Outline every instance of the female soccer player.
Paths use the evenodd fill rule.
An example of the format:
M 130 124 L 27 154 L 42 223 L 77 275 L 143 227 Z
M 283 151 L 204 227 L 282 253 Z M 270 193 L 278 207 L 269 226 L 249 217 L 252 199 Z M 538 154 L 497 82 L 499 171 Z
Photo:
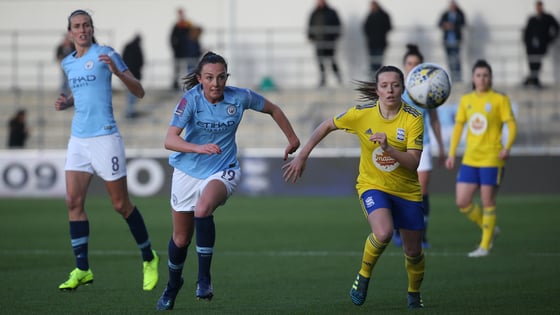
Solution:
M 361 266 L 350 292 L 352 302 L 357 305 L 361 305 L 365 302 L 368 287 L 374 266 L 390 241 L 395 227 L 401 230 L 406 269 L 408 276 L 408 308 L 423 308 L 420 291 L 425 268 L 425 261 L 421 243 L 424 226 L 421 189 L 418 179 L 417 170 L 423 146 L 423 125 L 422 116 L 420 112 L 401 100 L 404 89 L 404 76 L 401 70 L 393 66 L 384 66 L 376 74 L 376 83 L 359 82 L 358 91 L 362 92 L 362 99 L 372 101 L 364 105 L 358 105 L 335 117 L 322 122 L 314 131 L 309 140 L 295 158 L 283 167 L 285 180 L 294 182 L 303 174 L 308 157 L 315 146 L 332 131 L 342 129 L 354 134 L 359 138 L 361 145 L 361 152 L 357 182 L 356 186 L 363 211 L 366 216 L 372 232 L 366 239 Z
M 429 128 L 430 126 L 437 141 L 439 156 L 439 165 L 443 165 L 445 161 L 445 151 L 442 138 L 441 129 L 438 112 L 434 109 L 430 110 L 416 105 L 405 90 L 403 94 L 403 100 L 407 103 L 413 106 L 422 113 L 424 120 L 424 140 L 422 153 L 417 171 L 422 191 L 422 196 L 424 213 L 425 229 L 421 247 L 426 248 L 430 247 L 427 237 L 427 230 L 430 211 L 429 194 L 429 183 L 432 167 L 432 156 L 430 148 L 430 137 Z M 403 60 L 405 75 L 409 73 L 414 67 L 424 62 L 423 56 L 419 50 L 418 46 L 409 43 Z M 393 239 L 394 244 L 398 246 L 402 246 L 402 242 L 399 231 L 396 229 Z
M 453 131 L 446 166 L 450 170 L 454 168 L 456 151 L 463 132 L 464 125 L 467 123 L 466 146 L 457 178 L 456 189 L 456 203 L 462 213 L 482 229 L 482 239 L 477 249 L 469 253 L 468 257 L 482 257 L 488 255 L 494 238 L 499 232 L 496 222 L 496 198 L 503 176 L 505 161 L 509 156 L 510 150 L 516 137 L 517 127 L 515 119 L 509 99 L 506 95 L 497 92 L 492 89 L 492 68 L 485 60 L 478 60 L 474 65 L 472 71 L 473 92 L 467 94 L 462 97 L 455 118 L 456 123 Z M 483 208 L 473 202 L 474 195 L 479 188 Z M 502 145 L 502 135 L 504 123 L 508 126 L 508 134 L 505 146 Z
M 125 219 L 136 242 L 142 253 L 144 278 L 143 283 L 143 290 L 152 290 L 158 282 L 158 256 L 152 249 L 145 223 L 139 211 L 131 201 L 127 190 L 126 163 L 124 145 L 113 114 L 111 79 L 113 74 L 119 78 L 130 91 L 140 98 L 144 97 L 144 90 L 141 84 L 130 72 L 120 57 L 111 47 L 98 45 L 94 37 L 94 28 L 91 16 L 85 10 L 75 10 L 68 18 L 68 32 L 75 45 L 76 50 L 62 60 L 61 65 L 68 79 L 72 94 L 68 96 L 61 94 L 55 101 L 55 110 L 64 110 L 73 106 L 74 112 L 65 168 L 66 180 L 66 203 L 69 210 L 70 232 L 72 246 L 76 260 L 76 267 L 70 274 L 70 278 L 58 287 L 62 290 L 73 290 L 79 286 L 93 282 L 93 274 L 89 266 L 88 256 L 89 222 L 84 206 L 89 185 L 95 171 L 104 181 L 114 208 Z
M 183 78 L 186 91 L 176 106 L 165 139 L 165 147 L 175 152 L 169 158 L 170 165 L 174 167 L 171 192 L 171 200 L 173 224 L 173 234 L 168 246 L 169 281 L 165 290 L 157 303 L 157 310 L 173 310 L 176 297 L 183 284 L 182 272 L 194 227 L 196 231 L 196 250 L 198 257 L 198 275 L 196 293 L 197 298 L 211 300 L 213 293 L 211 282 L 210 268 L 215 240 L 215 227 L 213 214 L 217 207 L 223 205 L 235 190 L 240 180 L 240 166 L 237 157 L 236 132 L 245 110 L 250 109 L 270 115 L 288 139 L 288 143 L 284 155 L 284 160 L 299 147 L 300 142 L 286 116 L 279 107 L 251 90 L 226 85 L 228 75 L 226 62 L 223 57 L 212 52 L 208 52 L 201 59 L 192 73 Z M 186 135 L 180 137 L 184 129 Z

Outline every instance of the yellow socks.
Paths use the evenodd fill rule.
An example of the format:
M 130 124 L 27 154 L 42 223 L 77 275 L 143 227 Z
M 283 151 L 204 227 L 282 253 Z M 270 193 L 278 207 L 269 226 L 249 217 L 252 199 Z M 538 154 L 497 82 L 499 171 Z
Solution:
M 496 207 L 485 207 L 483 210 L 477 203 L 471 203 L 468 207 L 464 208 L 460 208 L 461 213 L 465 214 L 468 219 L 476 223 L 482 230 L 482 239 L 479 247 L 489 251 L 491 245 L 495 227 L 496 227 Z
M 482 211 L 479 205 L 475 203 L 471 203 L 468 207 L 464 208 L 460 208 L 460 212 L 466 215 L 468 219 L 474 222 L 475 222 L 481 229 L 483 224 L 482 219 Z
M 419 256 L 415 257 L 410 257 L 405 254 L 405 266 L 408 277 L 408 292 L 420 292 L 420 288 L 423 280 L 425 269 L 425 257 L 423 251 Z
M 372 271 L 376 263 L 388 244 L 388 243 L 379 242 L 373 233 L 368 236 L 365 244 L 361 267 L 359 274 L 367 278 L 371 278 Z M 408 292 L 419 292 L 424 277 L 425 269 L 425 257 L 423 251 L 418 257 L 410 257 L 405 255 L 405 267 L 408 277 Z
M 367 278 L 371 278 L 371 272 L 377 261 L 385 249 L 388 243 L 383 243 L 377 240 L 377 239 L 373 233 L 371 233 L 366 240 L 364 248 L 363 256 L 362 261 L 361 268 L 359 272 L 362 276 Z
M 482 239 L 479 247 L 488 250 L 490 249 L 490 245 L 492 241 L 493 236 L 496 225 L 496 207 L 486 207 L 483 209 L 482 222 Z

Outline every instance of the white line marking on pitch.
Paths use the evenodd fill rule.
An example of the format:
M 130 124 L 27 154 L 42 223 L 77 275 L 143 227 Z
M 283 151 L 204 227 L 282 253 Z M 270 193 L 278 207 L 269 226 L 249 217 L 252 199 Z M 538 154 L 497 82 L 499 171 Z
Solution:
M 226 251 L 215 251 L 216 255 L 233 256 L 256 256 L 279 257 L 322 257 L 333 256 L 338 257 L 361 256 L 363 252 L 353 251 L 306 251 L 302 250 L 296 251 L 234 251 L 224 250 Z M 0 256 L 15 255 L 32 255 L 39 256 L 44 255 L 48 256 L 57 255 L 72 255 L 72 250 L 53 250 L 31 249 L 4 250 L 0 250 Z M 138 251 L 128 250 L 90 250 L 88 254 L 96 256 L 132 256 L 138 255 Z M 466 252 L 450 252 L 426 251 L 426 256 L 439 257 L 455 257 L 466 256 Z M 521 256 L 540 257 L 560 257 L 560 252 L 542 252 L 538 253 L 525 253 Z M 404 253 L 397 251 L 390 251 L 383 254 L 385 256 L 402 256 Z M 158 250 L 158 253 L 166 253 L 166 251 Z

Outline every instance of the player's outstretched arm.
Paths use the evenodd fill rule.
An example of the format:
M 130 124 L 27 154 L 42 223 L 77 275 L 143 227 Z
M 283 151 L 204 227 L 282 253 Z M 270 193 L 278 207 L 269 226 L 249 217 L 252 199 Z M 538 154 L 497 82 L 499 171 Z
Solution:
M 305 169 L 306 162 L 311 152 L 318 143 L 331 132 L 338 129 L 334 123 L 332 119 L 328 119 L 319 125 L 313 132 L 310 138 L 301 150 L 299 154 L 291 161 L 282 166 L 283 172 L 283 176 L 285 181 L 295 183 L 299 177 L 301 177 Z
M 262 111 L 264 113 L 270 114 L 273 119 L 277 124 L 285 135 L 288 141 L 288 145 L 286 148 L 283 159 L 287 160 L 289 154 L 293 153 L 298 149 L 300 145 L 300 141 L 295 132 L 290 122 L 280 107 L 276 105 L 265 99 L 265 105 Z

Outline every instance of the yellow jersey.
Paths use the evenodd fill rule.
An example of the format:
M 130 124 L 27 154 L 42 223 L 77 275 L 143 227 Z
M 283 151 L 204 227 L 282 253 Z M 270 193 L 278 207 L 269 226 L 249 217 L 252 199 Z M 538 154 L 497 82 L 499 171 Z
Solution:
M 512 123 L 515 127 L 515 120 L 509 98 L 505 95 L 492 90 L 487 92 L 483 93 L 472 92 L 465 95 L 461 98 L 457 113 L 455 119 L 456 124 L 463 126 L 467 123 L 466 143 L 464 155 L 462 161 L 463 164 L 475 167 L 502 167 L 506 161 L 499 158 L 499 153 L 503 149 L 502 140 L 503 123 Z M 455 156 L 455 151 L 460 140 L 460 134 L 458 138 L 452 137 L 450 149 L 450 156 Z M 516 133 L 513 129 L 509 136 L 508 143 L 512 145 Z
M 395 117 L 391 119 L 386 119 L 381 115 L 378 102 L 369 104 L 358 105 L 335 117 L 334 122 L 337 128 L 354 134 L 359 138 L 361 149 L 359 168 L 359 174 L 357 180 L 356 188 L 360 196 L 367 190 L 376 189 L 410 201 L 422 201 L 421 190 L 416 170 L 412 171 L 403 167 L 380 147 L 379 143 L 373 143 L 368 139 L 375 133 L 382 132 L 387 135 L 388 144 L 397 150 L 405 152 L 410 149 L 423 150 L 423 133 L 424 129 L 422 115 L 419 111 L 403 102 L 401 108 Z

